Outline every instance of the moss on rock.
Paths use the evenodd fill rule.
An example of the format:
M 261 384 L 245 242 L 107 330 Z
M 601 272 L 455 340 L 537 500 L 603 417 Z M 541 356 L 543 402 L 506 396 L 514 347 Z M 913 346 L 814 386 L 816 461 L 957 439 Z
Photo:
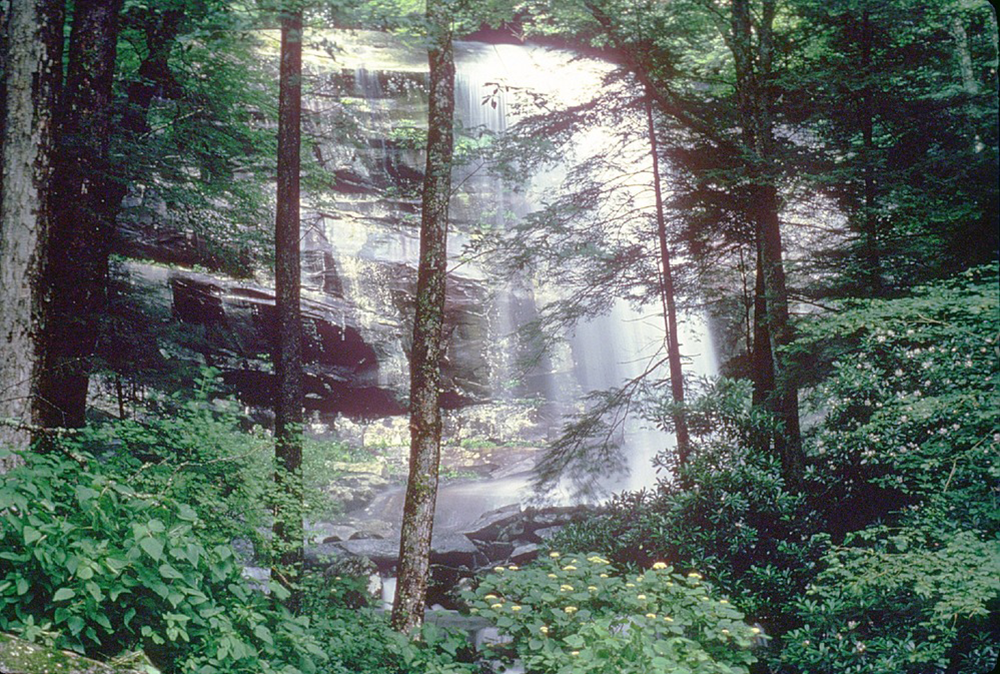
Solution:
M 123 659 L 123 664 L 102 663 L 75 654 L 38 645 L 7 634 L 0 633 L 0 674 L 158 674 L 156 670 L 141 653 L 134 657 Z

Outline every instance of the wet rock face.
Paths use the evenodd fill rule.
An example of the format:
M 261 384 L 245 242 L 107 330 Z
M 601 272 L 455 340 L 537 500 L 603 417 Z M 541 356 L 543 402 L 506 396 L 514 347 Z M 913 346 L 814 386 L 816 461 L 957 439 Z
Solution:
M 304 102 L 304 130 L 312 140 L 311 154 L 327 177 L 318 194 L 303 193 L 301 227 L 306 405 L 310 411 L 362 420 L 404 414 L 409 386 L 409 358 L 419 246 L 420 190 L 425 159 L 423 148 L 427 113 L 427 63 L 423 46 L 369 32 L 332 32 L 330 38 L 341 45 L 338 60 L 308 65 L 313 98 Z M 125 254 L 165 264 L 198 265 L 218 272 L 168 271 L 166 294 L 173 319 L 200 339 L 166 347 L 172 356 L 217 367 L 247 405 L 268 408 L 272 394 L 270 354 L 274 333 L 274 291 L 263 283 L 247 283 L 225 275 L 230 266 L 151 189 L 128 200 L 119 232 Z M 459 258 L 472 233 L 519 207 L 515 192 L 474 163 L 457 167 L 449 237 L 450 267 L 447 292 L 442 407 L 453 411 L 507 395 L 511 387 L 509 335 L 522 318 L 509 291 L 491 287 L 481 268 Z M 474 102 L 459 107 L 464 130 L 473 136 L 504 124 L 498 110 L 480 104 L 484 83 L 464 76 L 459 84 L 461 100 Z M 482 56 L 473 45 L 460 46 L 458 59 L 473 62 Z M 497 74 L 482 73 L 487 82 Z M 525 397 L 537 392 L 514 391 Z
M 403 319 L 393 322 L 389 318 L 366 326 L 359 323 L 357 306 L 334 293 L 307 292 L 302 301 L 306 408 L 331 415 L 342 414 L 352 418 L 371 419 L 404 414 L 407 378 L 398 368 L 407 361 Z M 198 326 L 202 339 L 190 346 L 206 363 L 220 369 L 224 380 L 238 391 L 242 401 L 251 406 L 270 407 L 273 385 L 269 355 L 272 351 L 276 325 L 273 290 L 222 277 L 174 270 L 169 276 L 172 318 L 187 326 Z M 459 282 L 449 287 L 446 311 L 449 320 L 450 344 L 443 366 L 444 387 L 441 406 L 454 410 L 485 399 L 490 390 L 482 381 L 483 370 L 488 367 L 482 353 L 482 290 L 472 284 Z M 403 272 L 393 275 L 400 280 L 397 287 L 389 289 L 401 305 L 412 304 L 411 282 Z M 324 277 L 324 285 L 331 285 L 329 277 Z

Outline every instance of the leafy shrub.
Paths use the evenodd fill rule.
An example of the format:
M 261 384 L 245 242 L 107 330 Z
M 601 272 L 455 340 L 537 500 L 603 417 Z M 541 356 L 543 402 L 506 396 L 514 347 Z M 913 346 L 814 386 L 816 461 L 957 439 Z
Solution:
M 311 617 L 309 631 L 322 646 L 327 657 L 318 670 L 324 674 L 469 674 L 479 671 L 475 654 L 465 633 L 448 631 L 426 622 L 414 639 L 390 628 L 387 613 L 374 608 L 376 599 L 367 589 L 369 580 L 366 571 L 354 576 L 350 565 L 343 565 L 344 575 L 331 575 L 329 571 L 307 574 L 304 580 L 303 612 Z
M 828 567 L 818 576 L 807 597 L 797 604 L 805 625 L 787 635 L 781 661 L 801 674 L 922 674 L 928 672 L 983 674 L 991 670 L 1000 654 L 1000 628 L 991 617 L 1000 602 L 1000 547 L 997 540 L 984 541 L 969 531 L 949 531 L 946 524 L 939 521 L 932 526 L 910 527 L 898 532 L 877 526 L 850 537 L 851 546 L 840 548 L 828 555 Z
M 684 577 L 674 573 L 665 563 L 657 563 L 637 576 L 617 576 L 610 562 L 596 555 L 550 553 L 549 557 L 524 569 L 499 567 L 482 581 L 476 592 L 468 597 L 474 611 L 493 622 L 513 642 L 493 647 L 493 656 L 509 657 L 512 650 L 524 663 L 528 671 L 555 674 L 613 673 L 618 674 L 697 674 L 746 672 L 755 659 L 749 650 L 759 629 L 746 626 L 741 613 L 725 600 L 712 599 L 712 588 L 693 572 Z
M 564 529 L 552 542 L 555 547 L 599 550 L 614 562 L 636 568 L 650 565 L 654 560 L 667 560 L 681 568 L 697 568 L 733 598 L 740 609 L 765 626 L 769 634 L 778 634 L 799 624 L 791 605 L 815 574 L 826 543 L 821 533 L 822 521 L 803 495 L 790 492 L 785 486 L 776 457 L 748 448 L 750 439 L 762 426 L 749 404 L 749 388 L 742 382 L 719 378 L 692 405 L 692 428 L 696 442 L 688 464 L 679 470 L 684 481 L 662 482 L 656 490 L 615 495 L 603 514 Z
M 273 471 L 273 443 L 261 432 L 246 432 L 240 428 L 244 420 L 234 402 L 216 398 L 214 370 L 204 371 L 192 391 L 168 397 L 153 404 L 142 416 L 91 425 L 63 441 L 64 451 L 89 453 L 99 458 L 103 465 L 101 472 L 143 493 L 165 494 L 197 511 L 202 539 L 227 544 L 236 538 L 252 540 L 260 547 L 263 543 L 258 532 L 270 527 L 269 503 Z
M 837 313 L 803 326 L 802 348 L 832 355 L 831 370 L 810 395 L 813 413 L 823 418 L 809 442 L 814 473 L 812 495 L 816 504 L 831 506 L 828 518 L 836 538 L 879 521 L 890 523 L 908 509 L 936 505 L 964 527 L 991 533 L 1000 532 L 1000 511 L 995 507 L 991 487 L 1000 475 L 998 418 L 1000 373 L 997 344 L 1000 322 L 997 267 L 972 270 L 956 278 L 917 289 L 912 297 L 852 303 Z
M 263 594 L 252 592 L 241 579 L 241 568 L 229 546 L 204 544 L 196 534 L 201 524 L 193 508 L 158 494 L 144 494 L 106 475 L 103 466 L 89 456 L 25 453 L 25 464 L 0 477 L 0 628 L 86 654 L 105 657 L 142 646 L 167 673 L 294 672 L 314 670 L 314 659 L 324 655 L 306 633 L 304 621 L 293 619 Z

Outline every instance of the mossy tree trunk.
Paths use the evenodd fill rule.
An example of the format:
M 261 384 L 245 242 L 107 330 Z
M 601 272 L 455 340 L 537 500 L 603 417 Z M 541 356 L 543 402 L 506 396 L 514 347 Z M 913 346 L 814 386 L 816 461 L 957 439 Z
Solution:
M 441 370 L 447 255 L 446 248 L 453 148 L 454 90 L 455 69 L 448 8 L 442 0 L 428 0 L 426 12 L 431 32 L 431 46 L 429 50 L 430 80 L 427 157 L 422 196 L 421 240 L 416 299 L 416 310 L 411 358 L 410 425 L 411 436 L 409 476 L 404 507 L 397 586 L 391 620 L 394 629 L 408 633 L 422 623 L 430 572 L 430 554 L 438 479 L 442 425 L 440 407 Z
M 55 103 L 61 80 L 64 9 L 62 0 L 21 0 L 8 7 L 5 64 L 6 96 L 3 113 L 3 189 L 0 207 L 0 445 L 26 447 L 39 420 L 38 378 L 43 359 L 44 298 L 50 226 L 54 206 L 50 192 Z
M 302 14 L 300 9 L 288 8 L 282 12 L 281 23 L 277 189 L 277 207 L 275 237 L 275 265 L 277 332 L 274 348 L 275 386 L 274 392 L 276 479 L 278 486 L 274 525 L 278 562 L 274 569 L 278 578 L 292 593 L 287 604 L 293 612 L 299 610 L 300 596 L 296 582 L 301 573 L 303 561 L 302 482 L 301 474 L 303 407 L 302 336 L 301 332 L 300 205 L 301 82 L 302 76 Z

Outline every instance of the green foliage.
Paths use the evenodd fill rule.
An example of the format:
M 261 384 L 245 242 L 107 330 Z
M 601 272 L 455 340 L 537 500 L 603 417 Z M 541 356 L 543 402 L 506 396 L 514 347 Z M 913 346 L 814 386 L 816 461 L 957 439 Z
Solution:
M 432 624 L 425 624 L 415 640 L 390 628 L 387 614 L 374 609 L 367 593 L 368 576 L 332 576 L 325 574 L 306 577 L 303 610 L 312 617 L 310 630 L 329 657 L 318 670 L 326 674 L 468 674 L 477 670 L 472 663 L 473 655 L 465 633 L 448 633 Z
M 805 598 L 796 604 L 805 625 L 787 635 L 781 662 L 804 674 L 915 674 L 931 671 L 949 671 L 976 674 L 990 671 L 1000 654 L 1000 629 L 991 617 L 1000 603 L 1000 540 L 982 540 L 974 532 L 953 530 L 950 523 L 942 520 L 900 529 L 873 527 L 849 538 L 851 545 L 836 549 L 826 559 L 827 566 Z
M 109 656 L 141 647 L 167 672 L 197 672 L 205 674 L 228 672 L 312 672 L 321 653 L 307 634 L 305 620 L 292 618 L 265 595 L 252 591 L 241 578 L 241 566 L 228 545 L 208 545 L 196 535 L 201 525 L 195 510 L 161 494 L 144 494 L 108 475 L 107 468 L 88 455 L 26 454 L 24 465 L 0 477 L 0 629 L 91 655 Z M 277 596 L 282 588 L 271 588 Z
M 531 672 L 570 674 L 594 673 L 677 674 L 748 672 L 747 666 L 756 660 L 748 650 L 760 629 L 747 627 L 741 614 L 727 600 L 713 598 L 713 589 L 694 571 L 682 577 L 661 561 L 637 576 L 617 576 L 610 562 L 595 554 L 552 554 L 524 569 L 498 567 L 495 572 L 484 578 L 476 592 L 468 597 L 473 611 L 494 623 L 513 642 L 491 646 L 492 653 L 500 657 L 518 656 Z
M 140 493 L 167 495 L 197 512 L 203 539 L 227 544 L 235 538 L 244 538 L 262 544 L 258 532 L 269 524 L 266 506 L 271 495 L 273 467 L 273 443 L 259 430 L 243 432 L 239 425 L 244 421 L 235 403 L 216 397 L 215 371 L 206 370 L 192 390 L 168 396 L 149 406 L 142 416 L 92 425 L 63 443 L 68 451 L 85 451 L 101 457 L 106 464 L 105 470 Z
M 661 483 L 657 490 L 615 495 L 602 515 L 564 529 L 553 542 L 555 546 L 598 549 L 618 563 L 638 568 L 662 558 L 684 567 L 698 569 L 732 597 L 739 607 L 774 634 L 797 624 L 789 606 L 813 576 L 817 561 L 826 544 L 821 532 L 821 520 L 803 495 L 788 491 L 782 478 L 777 458 L 748 448 L 748 440 L 759 427 L 746 399 L 747 388 L 725 379 L 692 404 L 692 427 L 696 441 L 688 465 L 680 469 L 678 482 Z
M 788 636 L 783 660 L 805 672 L 925 672 L 931 667 L 969 673 L 985 671 L 996 660 L 997 626 L 989 617 L 999 603 L 1000 515 L 996 503 L 1000 430 L 997 416 L 1000 373 L 996 341 L 1000 325 L 997 266 L 969 270 L 955 278 L 916 289 L 911 297 L 852 303 L 844 311 L 804 326 L 801 348 L 833 358 L 829 374 L 814 390 L 813 407 L 825 417 L 810 439 L 814 501 L 826 505 L 830 532 L 845 542 L 829 554 L 807 597 L 794 606 L 805 625 Z
M 831 511 L 832 521 L 840 532 L 858 529 L 908 505 L 918 507 L 933 506 L 963 526 L 993 534 L 1000 531 L 1000 516 L 991 487 L 1000 475 L 997 449 L 1000 444 L 1000 427 L 996 411 L 1000 406 L 1000 365 L 996 335 L 1000 334 L 1000 303 L 997 266 L 975 269 L 953 279 L 917 289 L 911 297 L 852 303 L 843 311 L 803 326 L 799 348 L 833 357 L 831 373 L 813 390 L 812 409 L 825 417 L 811 439 L 818 501 L 832 503 L 854 518 Z
M 195 262 L 238 275 L 248 275 L 254 263 L 270 261 L 267 239 L 273 220 L 269 192 L 264 186 L 274 168 L 275 138 L 267 119 L 273 119 L 277 100 L 274 76 L 266 59 L 261 59 L 259 32 L 252 15 L 221 0 L 198 2 L 170 0 L 154 3 L 125 3 L 115 80 L 115 107 L 121 125 L 111 139 L 114 177 L 134 194 L 121 215 L 121 226 L 143 228 L 151 219 L 159 226 L 181 234 L 189 241 L 184 250 L 168 252 L 188 264 Z M 129 249 L 134 242 L 122 241 L 130 254 L 145 252 Z

